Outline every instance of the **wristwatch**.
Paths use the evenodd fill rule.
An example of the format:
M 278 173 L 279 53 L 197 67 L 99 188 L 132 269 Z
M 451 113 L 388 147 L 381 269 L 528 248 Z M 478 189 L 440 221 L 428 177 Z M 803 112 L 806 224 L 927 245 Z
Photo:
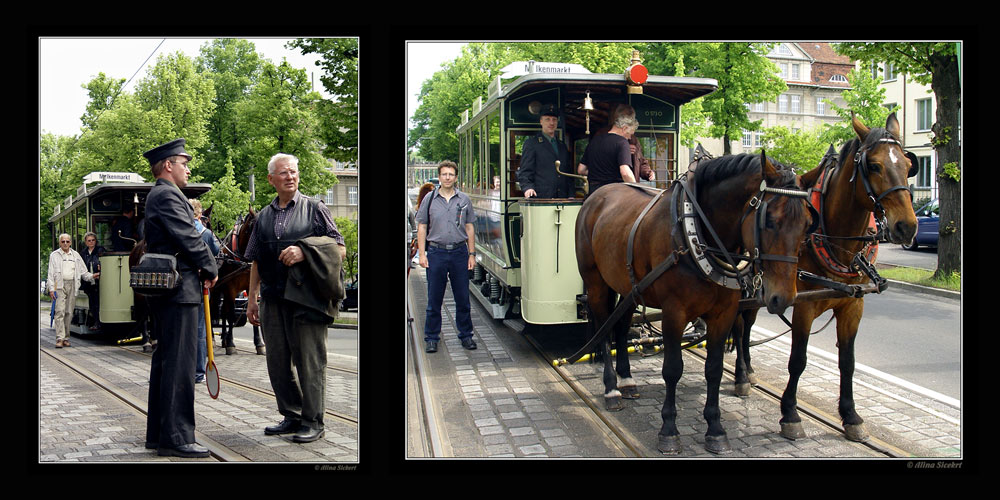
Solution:
M 474 251 L 470 251 L 469 254 L 469 256 L 475 256 L 476 254 L 476 252 Z

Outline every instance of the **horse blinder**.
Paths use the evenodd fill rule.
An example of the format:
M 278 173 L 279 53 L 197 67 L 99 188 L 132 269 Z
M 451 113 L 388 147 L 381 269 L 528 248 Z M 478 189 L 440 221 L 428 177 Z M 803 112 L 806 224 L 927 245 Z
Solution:
M 904 155 L 910 160 L 911 164 L 910 168 L 907 174 L 907 177 L 912 177 L 918 174 L 919 168 L 919 163 L 916 155 L 909 151 L 904 151 Z

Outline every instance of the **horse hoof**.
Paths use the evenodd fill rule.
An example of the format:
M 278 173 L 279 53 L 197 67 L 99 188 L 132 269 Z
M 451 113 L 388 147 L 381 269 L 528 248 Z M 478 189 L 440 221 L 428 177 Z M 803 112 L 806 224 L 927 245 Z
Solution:
M 671 436 L 658 435 L 658 443 L 657 448 L 662 454 L 669 455 L 676 455 L 680 453 L 682 449 L 679 436 L 675 435 Z
M 618 388 L 622 395 L 622 398 L 627 399 L 639 399 L 640 395 L 637 389 L 637 386 L 627 386 Z
M 721 454 L 728 454 L 733 451 L 726 435 L 721 435 L 715 436 L 705 435 L 705 449 L 711 453 L 718 455 Z
M 226 355 L 230 355 L 237 354 L 236 348 L 234 347 L 226 347 Z
M 753 386 L 757 386 L 758 384 L 758 378 L 755 374 L 751 373 L 748 373 L 748 375 L 749 383 Z
M 740 383 L 735 385 L 735 395 L 741 397 L 745 397 L 750 395 L 751 389 L 751 383 Z
M 147 344 L 142 346 L 142 351 L 143 353 L 147 353 L 152 352 L 153 348 L 150 344 Z
M 619 411 L 623 409 L 624 405 L 621 396 L 615 396 L 611 397 L 605 397 L 606 410 L 610 411 Z
M 863 424 L 844 424 L 846 438 L 851 441 L 858 442 L 866 442 L 870 437 L 870 435 L 865 428 Z
M 262 346 L 257 346 L 256 349 L 256 353 L 259 355 L 265 355 L 265 348 Z
M 781 428 L 780 435 L 790 440 L 794 440 L 807 437 L 802 426 L 801 422 L 793 422 L 791 423 L 780 423 Z

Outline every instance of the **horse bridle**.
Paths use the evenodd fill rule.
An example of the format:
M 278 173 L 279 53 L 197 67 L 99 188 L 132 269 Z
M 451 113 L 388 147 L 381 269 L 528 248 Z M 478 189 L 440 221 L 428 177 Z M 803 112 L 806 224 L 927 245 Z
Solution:
M 702 246 L 701 250 L 714 253 L 721 253 L 733 273 L 721 272 L 723 279 L 726 274 L 731 274 L 746 297 L 750 297 L 756 294 L 762 289 L 763 261 L 767 260 L 794 263 L 798 263 L 798 255 L 792 256 L 760 253 L 760 230 L 765 229 L 767 202 L 763 195 L 770 193 L 776 196 L 788 196 L 801 198 L 813 215 L 813 221 L 810 231 L 814 229 L 819 220 L 818 215 L 808 202 L 808 192 L 795 189 L 768 187 L 766 181 L 762 180 L 759 191 L 750 201 L 747 209 L 740 220 L 740 227 L 753 210 L 757 210 L 754 233 L 754 246 L 749 256 L 735 255 L 727 251 L 698 204 L 687 183 L 679 179 L 675 183 L 680 184 L 689 199 L 684 202 L 687 213 L 687 205 L 692 205 L 719 249 L 714 249 L 703 246 L 698 242 L 697 235 L 693 235 L 686 229 L 688 246 L 695 245 Z M 746 260 L 751 262 L 752 270 L 740 271 L 734 260 Z M 702 252 L 692 251 L 691 254 L 697 263 Z M 729 280 L 713 280 L 723 286 L 736 288 L 727 284 Z M 698 264 L 703 272 L 710 276 L 704 265 Z M 690 218 L 691 214 L 685 213 L 684 217 Z
M 771 193 L 777 196 L 787 196 L 795 198 L 801 198 L 810 212 L 812 220 L 811 226 L 807 229 L 806 234 L 814 232 L 819 223 L 819 214 L 809 201 L 809 192 L 796 189 L 767 187 L 766 181 L 762 181 L 759 192 L 749 201 L 747 210 L 741 218 L 739 226 L 742 227 L 746 217 L 750 215 L 751 211 L 756 210 L 754 229 L 754 238 L 753 247 L 750 258 L 753 268 L 753 276 L 749 287 L 744 287 L 744 295 L 748 298 L 759 293 L 762 288 L 763 261 L 767 260 L 797 264 L 798 260 L 798 255 L 792 256 L 760 253 L 761 239 L 761 231 L 766 229 L 767 201 L 764 197 L 766 193 Z
M 918 168 L 915 155 L 910 152 L 904 150 L 902 144 L 893 137 L 886 135 L 867 147 L 859 147 L 854 158 L 854 170 L 849 181 L 853 183 L 856 177 L 860 177 L 869 199 L 873 202 L 873 210 L 879 235 L 883 232 L 887 222 L 887 215 L 880 201 L 888 195 L 898 190 L 909 190 L 906 185 L 896 185 L 876 196 L 868 178 L 870 174 L 867 157 L 868 151 L 878 145 L 884 143 L 898 146 L 903 153 L 911 162 L 911 166 L 908 172 L 908 177 L 916 174 L 915 170 Z

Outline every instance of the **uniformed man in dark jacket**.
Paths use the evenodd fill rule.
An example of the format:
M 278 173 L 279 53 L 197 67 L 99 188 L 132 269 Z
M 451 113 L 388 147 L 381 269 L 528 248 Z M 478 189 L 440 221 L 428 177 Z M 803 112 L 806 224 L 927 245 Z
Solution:
M 575 193 L 573 178 L 559 175 L 555 169 L 555 160 L 560 161 L 560 170 L 566 173 L 572 173 L 572 165 L 570 155 L 566 145 L 555 134 L 559 120 L 559 113 L 556 107 L 550 105 L 544 109 L 539 121 L 542 130 L 524 142 L 517 178 L 525 197 L 554 198 L 566 198 L 573 197 Z
M 198 308 L 202 306 L 202 287 L 215 285 L 218 269 L 211 252 L 194 227 L 194 213 L 181 188 L 186 186 L 190 171 L 188 166 L 191 156 L 184 149 L 185 139 L 176 139 L 144 153 L 151 166 L 156 183 L 147 196 L 145 208 L 147 253 L 176 255 L 177 270 L 181 276 L 181 283 L 176 289 L 163 295 L 148 297 L 148 304 L 153 316 L 158 346 L 153 355 L 150 372 L 146 448 L 158 448 L 158 455 L 194 458 L 209 456 L 208 449 L 195 442 L 194 390 L 195 385 L 193 376 L 198 336 Z

